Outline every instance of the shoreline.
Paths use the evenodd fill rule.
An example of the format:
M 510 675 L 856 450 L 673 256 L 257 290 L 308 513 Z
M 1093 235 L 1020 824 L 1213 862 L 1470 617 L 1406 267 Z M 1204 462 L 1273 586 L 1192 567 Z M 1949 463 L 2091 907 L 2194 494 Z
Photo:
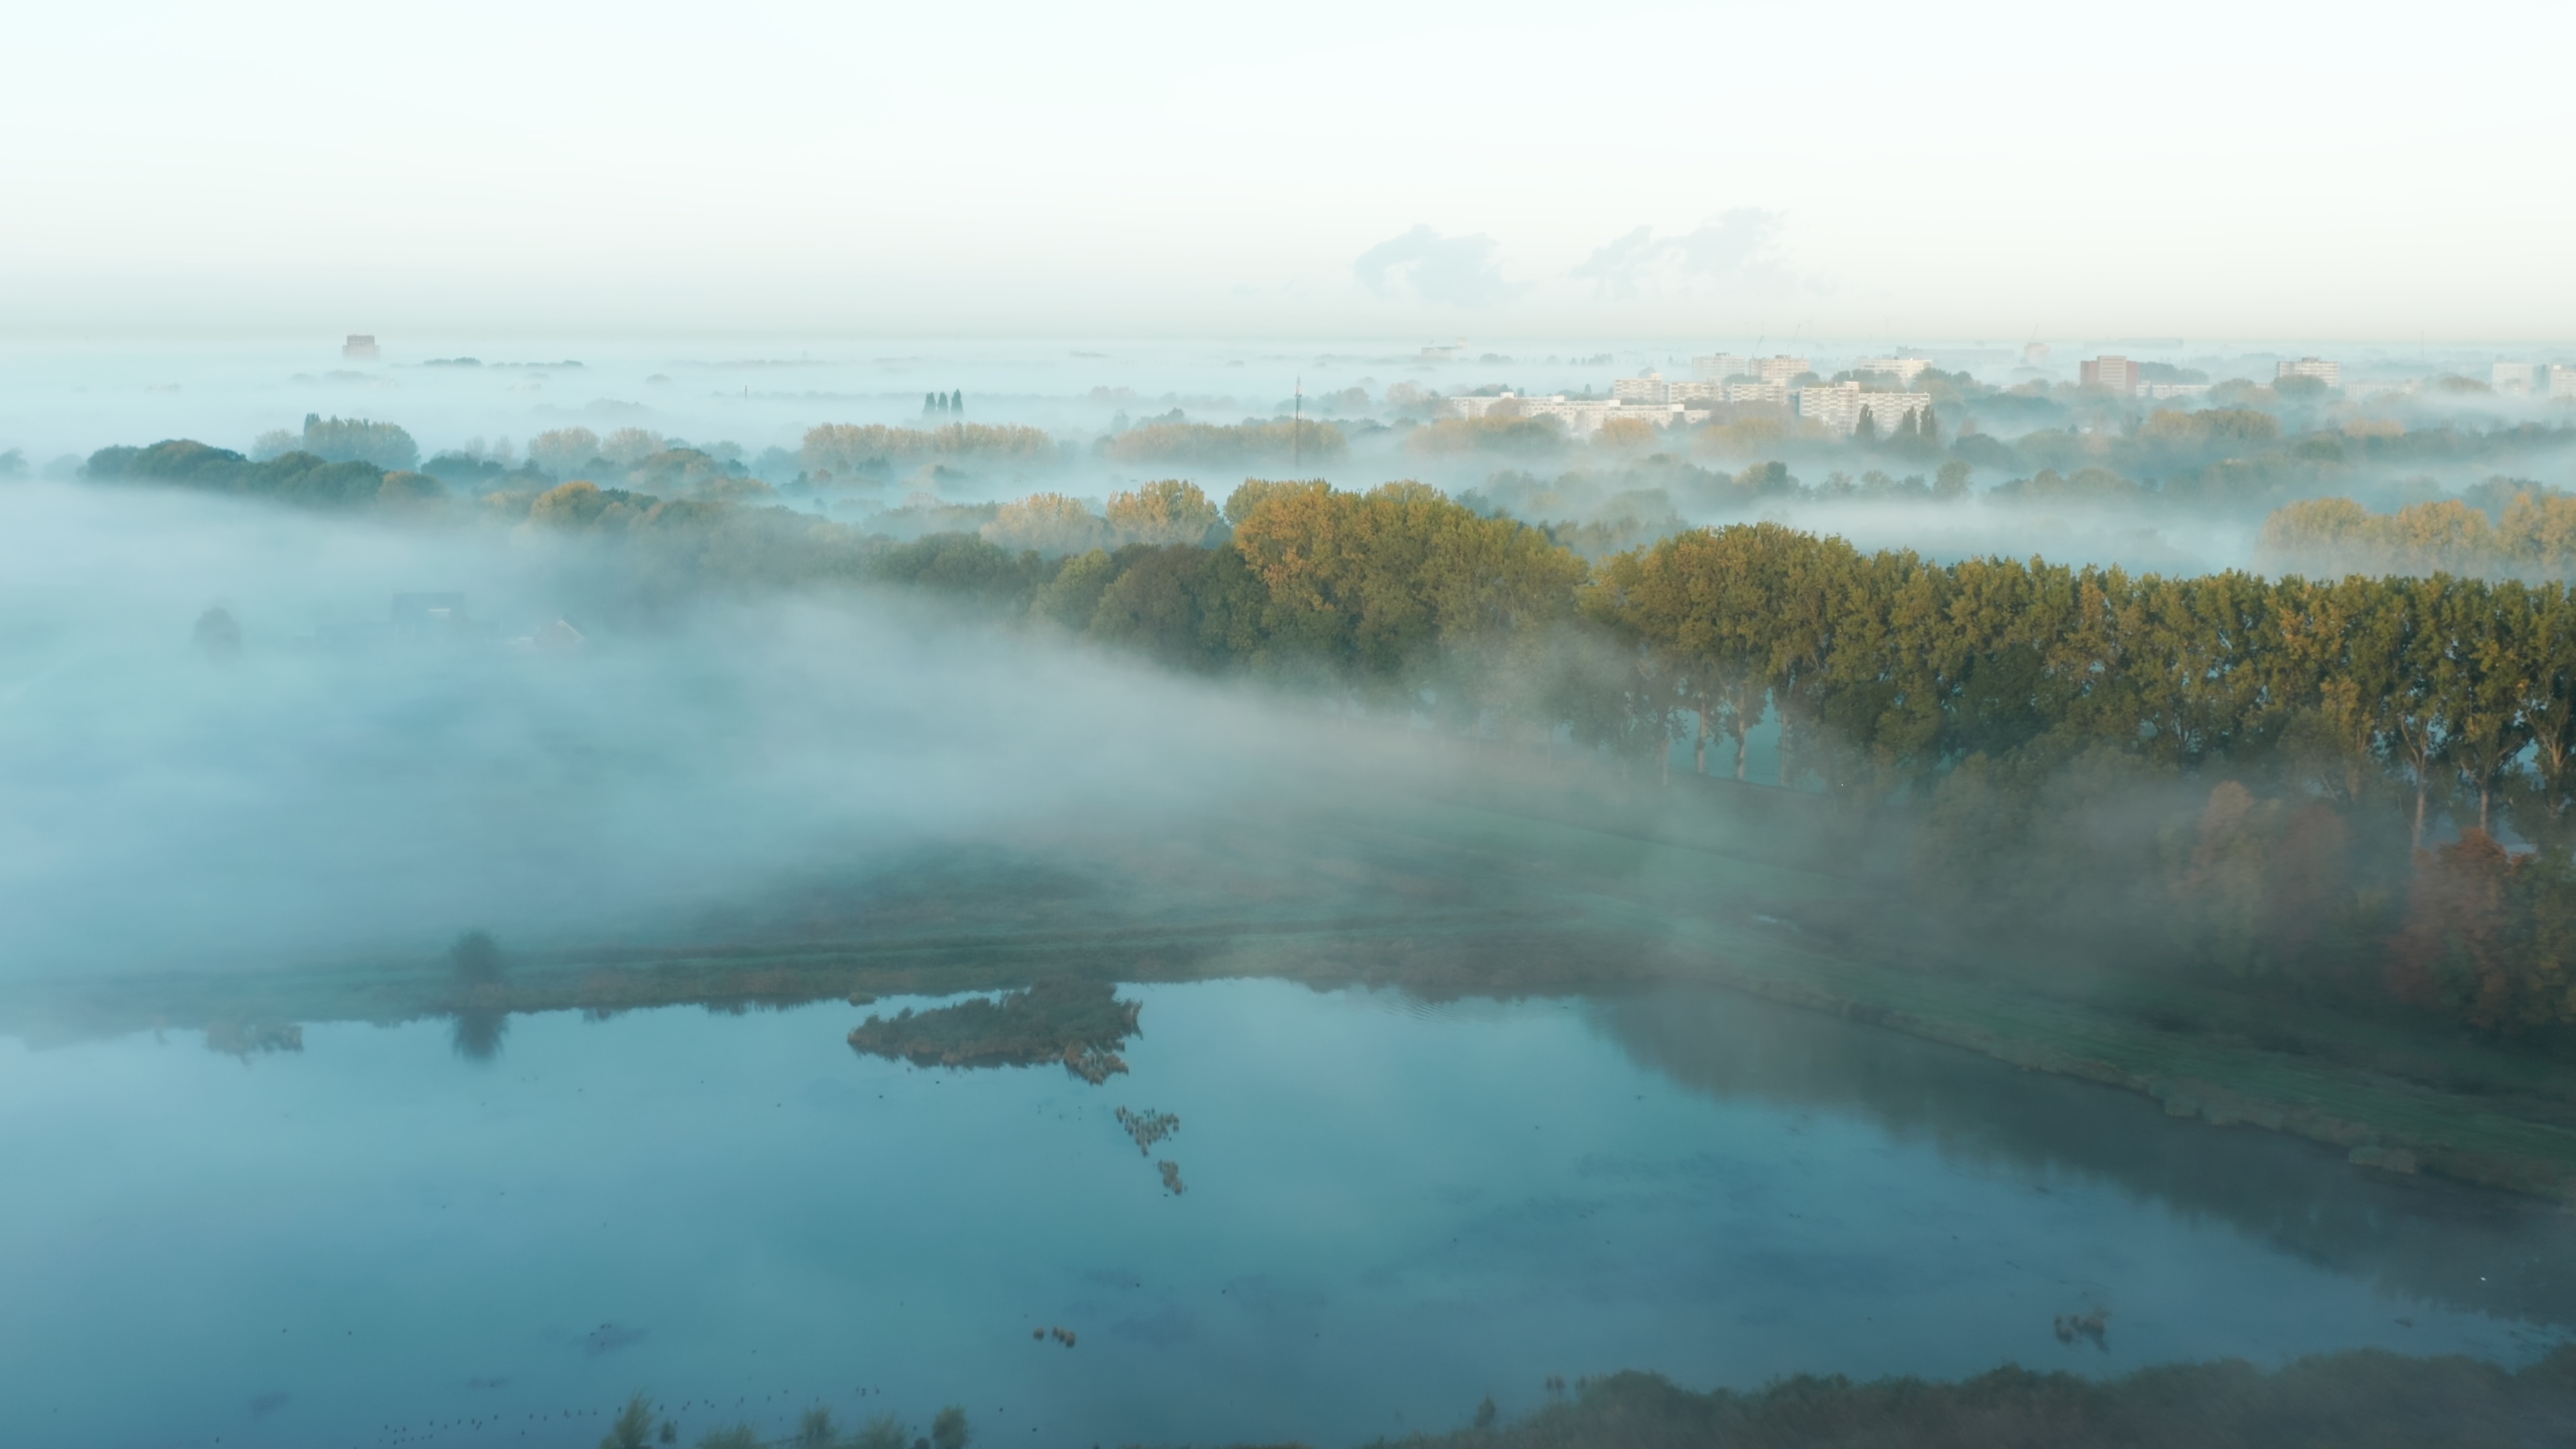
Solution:
M 601 1014 L 679 1004 L 735 1011 L 847 998 L 999 991 L 1062 979 L 1135 984 L 1262 976 L 1311 986 L 1391 985 L 1429 997 L 1559 995 L 1669 984 L 1706 984 L 2150 1098 L 2170 1117 L 2277 1132 L 2337 1148 L 2356 1169 L 2403 1178 L 2429 1176 L 2576 1208 L 2576 1083 L 2541 1057 L 2320 1011 L 2278 1022 L 2262 1002 L 2193 984 L 2114 978 L 2045 943 L 2018 959 L 1939 941 L 1860 860 L 1803 856 L 1791 843 L 1814 832 L 1819 803 L 1770 789 L 1678 791 L 1575 778 L 1504 780 L 1488 770 L 1477 789 L 1419 781 L 1411 792 L 1309 804 L 1246 827 L 1213 826 L 1186 851 L 1168 842 L 1054 840 L 1049 847 L 1091 871 L 1075 897 L 1030 903 L 1001 878 L 934 872 L 926 894 L 880 905 L 861 878 L 823 932 L 665 944 L 568 947 L 512 954 L 500 981 L 465 983 L 441 958 L 225 974 L 170 973 L 0 984 L 0 1031 L 39 1044 L 140 1030 L 202 1029 L 245 1051 L 283 1049 L 288 1027 L 340 1019 L 378 1022 L 575 1010 Z

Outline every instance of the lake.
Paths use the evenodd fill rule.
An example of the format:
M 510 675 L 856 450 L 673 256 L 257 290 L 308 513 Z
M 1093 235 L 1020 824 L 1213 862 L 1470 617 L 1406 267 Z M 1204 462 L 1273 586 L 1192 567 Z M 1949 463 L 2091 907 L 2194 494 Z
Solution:
M 1798 1373 L 1969 1375 L 2006 1362 L 2095 1373 L 2230 1354 L 2260 1362 L 2365 1345 L 2527 1362 L 2576 1326 L 2576 1225 L 2538 1204 L 2359 1172 L 2313 1143 L 2166 1119 L 2153 1102 L 1716 990 L 1428 1003 L 1398 992 L 1239 980 L 1124 988 L 1144 1008 L 1125 1074 L 1091 1087 L 1058 1067 L 936 1070 L 855 1054 L 843 1038 L 865 1015 L 923 1001 L 720 1015 L 693 1008 L 512 1018 L 488 1057 L 463 1053 L 451 1022 L 306 1025 L 299 1050 L 226 1056 L 189 1031 L 0 1050 L 0 1201 L 1 1443 L 59 1445 L 593 1445 L 625 1395 L 649 1389 L 689 1441 L 739 1419 L 779 1436 L 816 1403 L 846 1424 L 887 1411 L 919 1430 L 943 1403 L 967 1407 L 982 1446 L 1295 1439 L 1326 1446 L 1462 1423 L 1487 1394 L 1508 1414 L 1543 1401 L 1546 1379 L 1644 1367 L 1696 1388 Z M 1180 1128 L 1142 1155 L 1114 1117 L 1118 1107 L 1178 1114 Z M 2102 1332 L 2061 1334 L 2058 1320 L 2101 1312 Z

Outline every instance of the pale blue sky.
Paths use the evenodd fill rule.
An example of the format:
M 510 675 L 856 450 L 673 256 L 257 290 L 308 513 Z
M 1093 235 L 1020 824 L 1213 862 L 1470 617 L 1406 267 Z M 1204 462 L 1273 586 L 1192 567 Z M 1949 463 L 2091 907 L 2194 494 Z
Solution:
M 2576 7 L 2507 1 L 2450 11 L 2342 4 L 1567 4 L 1019 5 L 329 3 L 57 5 L 12 18 L 0 115 L 0 335 L 278 333 L 339 329 L 964 335 L 1805 335 L 2557 338 L 2576 336 L 2576 293 L 2557 269 L 2576 237 L 2568 118 L 2551 103 L 2576 37 Z

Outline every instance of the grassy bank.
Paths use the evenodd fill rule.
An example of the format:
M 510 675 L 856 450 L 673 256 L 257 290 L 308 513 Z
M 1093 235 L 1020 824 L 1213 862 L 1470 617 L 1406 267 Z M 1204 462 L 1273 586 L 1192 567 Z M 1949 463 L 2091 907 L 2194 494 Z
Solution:
M 2565 1443 L 2576 1433 L 2576 1348 L 2563 1348 L 2517 1372 L 2459 1356 L 2413 1357 L 2369 1349 L 2312 1357 L 2266 1371 L 2240 1360 L 2156 1366 L 2104 1381 L 2006 1366 L 1959 1382 L 1799 1375 L 1748 1391 L 1691 1392 L 1651 1373 L 1622 1372 L 1574 1382 L 1549 1380 L 1549 1403 L 1508 1421 L 1486 1400 L 1458 1430 L 1378 1441 L 1368 1449 L 1993 1449 L 2498 1449 Z M 748 1423 L 691 1439 L 702 1449 L 903 1449 L 915 1431 L 891 1416 L 846 1434 L 819 1408 L 805 1414 L 794 1432 L 770 1438 Z M 646 1394 L 631 1399 L 600 1449 L 682 1441 L 654 1434 L 659 1414 Z M 920 1445 L 963 1449 L 973 1436 L 962 1410 L 944 1409 Z
M 2306 1359 L 2267 1373 L 2241 1361 L 2160 1366 L 2104 1382 L 2008 1367 L 1954 1384 L 1895 1378 L 1866 1383 L 1801 1375 L 1751 1392 L 1690 1393 L 1653 1374 L 1623 1373 L 1583 1382 L 1564 1398 L 1518 1420 L 1395 1441 L 1412 1449 L 1873 1449 L 2301 1449 L 2372 1449 L 2440 1445 L 2471 1449 L 2565 1442 L 2576 1429 L 2576 1349 L 2563 1349 L 2517 1373 L 2461 1357 L 2411 1358 L 2372 1349 Z
M 2037 944 L 2004 951 L 1961 941 L 1910 909 L 1890 881 L 1888 840 L 1841 830 L 1814 798 L 1731 786 L 1663 788 L 1596 775 L 1533 772 L 1505 759 L 1479 771 L 1428 773 L 1410 789 L 1318 789 L 1257 812 L 1134 834 L 1082 832 L 863 863 L 654 942 L 512 950 L 493 979 L 465 979 L 441 956 L 220 976 L 181 973 L 0 986 L 0 1030 L 39 1041 L 171 1027 L 202 1030 L 223 1050 L 289 1049 L 288 1024 L 578 1010 L 599 1013 L 690 1003 L 730 1011 L 852 997 L 935 996 L 1026 987 L 1039 981 L 1148 982 L 1251 976 L 1396 986 L 1428 996 L 1554 994 L 1658 983 L 1710 984 L 1911 1034 L 2012 1064 L 2148 1095 L 2175 1116 L 2329 1142 L 2368 1171 L 2422 1173 L 2576 1204 L 2576 1080 L 2554 1060 L 2421 1022 L 2274 1004 L 2185 979 L 2143 980 Z

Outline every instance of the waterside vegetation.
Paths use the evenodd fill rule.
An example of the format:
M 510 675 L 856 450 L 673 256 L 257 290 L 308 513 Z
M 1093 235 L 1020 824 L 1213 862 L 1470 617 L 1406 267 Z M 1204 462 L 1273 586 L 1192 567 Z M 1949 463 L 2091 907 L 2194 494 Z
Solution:
M 2459 1449 L 2514 1449 L 2563 1441 L 2576 1430 L 2576 1347 L 2561 1346 L 2519 1370 L 2459 1356 L 2417 1357 L 2369 1348 L 2308 1357 L 2267 1370 L 2236 1359 L 2159 1365 L 2105 1380 L 2007 1365 L 1957 1381 L 1795 1375 L 1750 1390 L 1689 1391 L 1656 1374 L 1629 1371 L 1545 1382 L 1545 1402 L 1525 1415 L 1506 1419 L 1489 1396 L 1458 1429 L 1373 1441 L 1366 1449 L 1876 1449 L 2321 1449 L 2410 1449 L 2432 1443 Z M 693 1441 L 704 1449 L 965 1449 L 972 1439 L 963 1410 L 951 1406 L 917 1440 L 891 1415 L 844 1435 L 826 1410 L 809 1410 L 793 1433 L 768 1438 L 746 1423 Z M 649 1395 L 631 1398 L 599 1449 L 638 1449 L 679 1440 L 668 1427 L 659 1432 Z
M 1139 1029 L 1140 1002 L 1117 999 L 1110 983 L 1057 977 L 993 999 L 978 997 L 917 1013 L 908 1007 L 890 1018 L 871 1015 L 848 1035 L 851 1048 L 864 1054 L 903 1059 L 922 1066 L 969 1067 L 1060 1063 L 1073 1076 L 1097 1086 L 1128 1068 L 1118 1052 Z
M 2415 1358 L 2370 1349 L 2309 1358 L 2268 1371 L 2240 1360 L 2159 1366 L 2100 1381 L 2009 1366 L 1956 1383 L 1894 1377 L 1860 1384 L 1842 1377 L 1796 1376 L 1753 1390 L 1694 1393 L 1655 1375 L 1628 1372 L 1579 1381 L 1568 1395 L 1516 1420 L 1380 1442 L 1371 1449 L 1571 1449 L 1614 1444 L 1626 1449 L 2009 1449 L 2352 1449 L 2444 1444 L 2459 1449 L 2507 1449 L 2562 1440 L 2576 1429 L 2576 1349 L 2563 1347 L 2519 1372 L 2463 1357 Z
M 1870 906 L 1809 915 L 1794 898 L 1769 911 L 1850 970 L 1759 970 L 1790 945 L 1705 944 L 1700 971 L 1759 977 L 1765 994 L 1862 1011 L 2027 1064 L 2042 1061 L 2266 1125 L 2326 1121 L 2315 1133 L 2378 1161 L 2557 1191 L 2576 1159 L 2571 1117 L 2544 1088 L 2489 1099 L 2487 1114 L 2513 1123 L 2511 1151 L 2478 1150 L 2362 1112 L 2282 1100 L 2263 1041 L 2337 1071 L 2445 1091 L 2495 1074 L 2419 1065 L 2426 1060 L 2562 1060 L 2576 1016 L 2576 610 L 2566 586 L 2432 577 L 2269 578 L 2236 572 L 2181 579 L 2003 558 L 1944 563 L 1763 524 L 1689 531 L 1591 563 L 1535 529 L 1406 482 L 1353 493 L 1319 481 L 1250 481 L 1217 506 L 1185 482 L 1138 491 L 1125 517 L 1168 538 L 1052 556 L 964 533 L 899 542 L 779 507 L 629 495 L 574 482 L 528 497 L 497 493 L 447 521 L 561 549 L 599 627 L 648 627 L 664 606 L 695 596 L 838 583 L 900 588 L 938 607 L 1261 687 L 1307 707 L 1594 794 L 1620 774 L 1651 794 L 1686 741 L 1693 774 L 1750 780 L 1755 732 L 1777 726 L 1774 774 L 1801 825 L 1771 852 L 1849 881 Z M 489 1010 L 794 994 L 808 975 L 861 990 L 846 941 L 680 959 L 536 983 L 447 985 Z M 2044 1042 L 2111 1003 L 2113 1020 L 2178 1025 L 2205 1045 L 2236 1034 L 2242 1049 L 2198 1054 L 2188 1074 L 2157 1066 L 2158 1047 Z M 1669 914 L 1584 928 L 1632 946 L 1588 956 L 1651 979 L 1686 953 Z M 251 468 L 170 443 L 121 459 L 128 480 L 180 467 Z M 941 967 L 948 989 L 1023 985 L 1046 969 L 965 980 Z M 1742 791 L 1692 807 L 1739 815 L 1754 804 Z M 2420 1031 L 2459 1033 L 2457 1046 L 2426 1047 Z M 1420 927 L 1420 900 L 1391 908 Z

